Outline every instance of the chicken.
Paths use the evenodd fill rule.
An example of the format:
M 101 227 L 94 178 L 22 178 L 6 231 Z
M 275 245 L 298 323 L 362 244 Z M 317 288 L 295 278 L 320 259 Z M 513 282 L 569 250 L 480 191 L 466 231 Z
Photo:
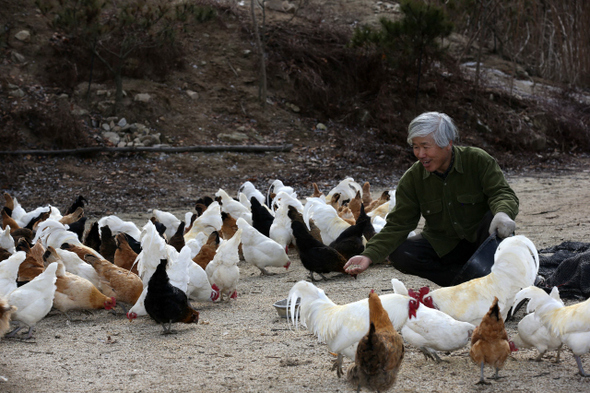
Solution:
M 189 281 L 186 292 L 189 298 L 193 298 L 198 301 L 216 301 L 219 297 L 219 291 L 212 288 L 205 270 L 195 263 L 191 263 L 188 268 Z
M 68 215 L 75 212 L 78 208 L 82 208 L 83 209 L 85 205 L 85 203 L 89 203 L 88 202 L 83 196 L 79 195 L 72 204 L 71 206 L 66 209 L 65 214 L 66 215 Z
M 75 211 L 68 214 L 67 214 L 57 221 L 65 225 L 70 225 L 80 220 L 84 214 L 84 211 L 82 207 L 78 207 Z
M 45 267 L 43 260 L 43 253 L 46 251 L 39 241 L 31 248 L 27 240 L 21 238 L 16 246 L 16 251 L 24 251 L 27 255 L 25 261 L 22 262 L 19 268 L 17 281 L 20 283 L 28 282 L 44 271 Z
M 153 216 L 166 227 L 165 233 L 166 239 L 171 239 L 177 231 L 179 225 L 180 225 L 181 221 L 172 213 L 156 209 L 153 209 L 152 212 Z
M 99 252 L 101 243 L 99 226 L 97 221 L 92 224 L 83 241 L 84 245 L 98 252 Z
M 242 217 L 237 220 L 237 227 L 242 230 L 241 241 L 244 258 L 247 262 L 252 264 L 261 270 L 261 275 L 274 275 L 265 269 L 270 266 L 277 267 L 283 267 L 287 270 L 291 263 L 283 247 L 275 241 L 264 235 L 257 230 L 251 225 L 246 222 Z
M 590 352 L 590 298 L 583 302 L 566 306 L 559 300 L 553 298 L 540 289 L 535 287 L 528 288 L 528 295 L 532 295 L 528 307 L 532 310 L 534 310 L 537 317 L 545 327 L 571 349 L 577 364 L 579 374 L 584 377 L 590 377 L 584 370 L 580 355 Z
M 403 360 L 405 351 L 402 337 L 394 328 L 390 319 L 377 294 L 372 289 L 368 300 L 370 325 L 368 333 L 360 341 L 357 347 L 354 365 L 350 366 L 347 373 L 347 379 L 350 384 L 357 387 L 357 393 L 362 386 L 377 392 L 389 390 L 395 384 L 400 367 Z
M 309 223 L 309 219 L 313 219 L 315 223 L 320 230 L 323 244 L 327 245 L 331 244 L 342 232 L 350 226 L 350 224 L 338 216 L 337 211 L 331 206 L 326 204 L 319 199 L 308 198 L 303 211 L 303 216 L 306 223 Z
M 136 224 L 130 221 L 125 221 L 115 215 L 111 215 L 109 216 L 105 216 L 98 220 L 99 229 L 108 225 L 113 234 L 122 233 L 120 232 L 126 233 L 133 237 L 134 239 L 139 240 L 141 235 L 141 231 L 139 229 Z
M 239 193 L 243 193 L 246 197 L 248 201 L 252 204 L 252 198 L 256 199 L 259 205 L 264 205 L 266 200 L 265 196 L 254 186 L 252 182 L 247 181 L 242 184 L 238 190 Z
M 535 308 L 545 300 L 547 295 L 545 291 L 536 287 L 532 286 L 523 289 L 516 294 L 513 305 L 512 310 L 514 310 L 520 302 L 527 298 L 532 299 L 528 302 L 527 309 L 528 314 L 517 325 L 518 334 L 511 339 L 518 349 L 535 347 L 540 354 L 532 360 L 540 362 L 544 354 L 548 351 L 557 350 L 556 362 L 559 362 L 561 348 L 563 344 L 559 336 L 551 331 L 543 325 L 541 321 L 534 312 Z M 563 305 L 557 287 L 554 287 L 549 296 Z
M 108 260 L 110 262 L 114 263 L 114 256 L 117 246 L 113 233 L 108 225 L 103 225 L 105 226 L 100 227 L 100 235 L 101 241 L 99 251 L 100 255 L 102 255 L 104 259 Z
M 213 289 L 218 290 L 220 294 L 220 300 L 225 295 L 232 299 L 237 298 L 237 286 L 240 274 L 238 265 L 239 259 L 238 247 L 241 241 L 242 229 L 238 229 L 232 238 L 221 243 L 218 248 L 213 260 L 206 266 L 205 270 Z
M 480 379 L 477 384 L 490 384 L 484 380 L 484 365 L 489 365 L 495 368 L 494 379 L 498 379 L 498 373 L 504 364 L 511 352 L 511 348 L 505 328 L 504 323 L 504 319 L 501 315 L 497 297 L 494 297 L 493 303 L 479 325 L 475 329 L 472 335 L 471 344 L 469 355 L 473 362 L 480 365 L 481 375 Z
M 74 252 L 63 249 L 55 249 L 60 259 L 64 264 L 66 271 L 79 276 L 88 280 L 95 286 L 99 289 L 100 283 L 100 279 L 97 272 L 91 265 L 87 263 L 82 259 Z
M 311 196 L 309 197 L 316 198 L 323 197 L 325 198 L 324 194 L 320 191 L 318 186 L 316 182 L 312 183 L 313 190 L 314 190 Z
M 8 253 L 13 254 L 16 250 L 15 243 L 15 239 L 11 236 L 10 232 L 10 228 L 6 228 L 2 230 L 0 230 L 0 247 L 1 247 L 7 251 Z
M 138 275 L 137 267 L 133 265 L 136 260 L 138 255 L 130 246 L 124 233 L 120 233 L 115 236 L 116 248 L 113 259 L 113 263 L 117 266 L 121 267 L 134 273 Z
M 296 247 L 302 263 L 305 268 L 309 271 L 311 281 L 316 282 L 312 273 L 318 273 L 324 280 L 328 280 L 322 273 L 338 272 L 346 274 L 344 269 L 347 259 L 333 248 L 325 245 L 314 238 L 310 233 L 305 225 L 298 221 L 292 221 L 292 226 L 293 234 L 296 240 Z
M 367 298 L 354 302 L 342 305 L 337 305 L 328 298 L 323 290 L 306 281 L 299 281 L 290 290 L 288 296 L 288 317 L 296 327 L 300 320 L 320 341 L 327 344 L 330 351 L 338 355 L 333 367 L 339 376 L 342 375 L 342 361 L 344 356 L 355 360 L 357 344 L 370 329 L 369 316 L 369 306 Z M 394 328 L 398 331 L 406 322 L 410 313 L 415 312 L 419 305 L 415 300 L 398 294 L 387 294 L 380 296 L 383 307 L 387 312 Z M 297 299 L 301 299 L 298 309 L 296 307 Z
M 426 359 L 431 359 L 439 363 L 442 359 L 438 356 L 437 351 L 446 352 L 451 352 L 462 348 L 468 344 L 475 327 L 473 324 L 456 320 L 442 312 L 427 306 L 417 308 L 416 312 L 412 314 L 402 327 L 401 332 L 402 336 L 406 342 L 419 348 L 424 355 Z M 417 302 L 423 294 L 417 294 L 412 291 L 408 291 L 403 283 L 397 279 L 391 279 L 394 293 L 414 298 Z
M 119 302 L 134 304 L 142 293 L 143 289 L 143 285 L 141 279 L 135 274 L 125 269 L 119 267 L 104 259 L 99 258 L 92 254 L 86 254 L 84 260 L 94 267 L 100 279 L 99 286 L 100 291 L 109 297 L 113 297 Z
M 216 253 L 220 243 L 220 237 L 218 232 L 214 231 L 208 238 L 205 244 L 200 248 L 199 253 L 192 260 L 202 268 L 206 269 L 207 265 L 212 261 Z
M 171 284 L 166 271 L 167 259 L 162 259 L 149 281 L 147 290 L 147 294 L 144 302 L 147 313 L 158 323 L 162 324 L 164 330 L 162 334 L 169 334 L 174 332 L 171 329 L 172 323 L 180 322 L 185 323 L 198 323 L 199 313 L 190 304 L 187 296 L 185 292 Z
M 293 232 L 291 226 L 291 220 L 288 215 L 288 210 L 290 205 L 283 203 L 279 202 L 278 207 L 275 212 L 275 217 L 269 231 L 269 237 L 273 240 L 280 244 L 285 250 L 285 252 L 288 252 L 289 245 L 290 245 L 294 242 Z M 296 209 L 295 207 L 292 208 Z
M 32 218 L 26 226 L 26 228 L 33 230 L 31 231 L 36 231 L 39 225 L 44 221 L 50 217 L 50 211 L 44 211 L 46 212 L 42 212 L 38 215 Z M 61 219 L 58 221 L 61 222 Z
M 305 224 L 303 216 L 297 209 L 292 206 L 288 206 L 288 209 L 290 220 L 297 221 Z M 317 240 L 321 242 L 322 241 L 321 237 L 321 233 L 318 227 L 317 227 L 312 219 L 310 219 L 308 228 L 311 235 Z
M 236 222 L 236 218 L 230 214 L 222 211 L 221 215 L 222 219 L 222 224 L 220 232 L 222 238 L 226 240 L 230 239 L 234 235 L 238 228 Z
M 358 192 L 362 191 L 362 187 L 350 177 L 348 177 L 343 180 L 335 187 L 331 190 L 329 192 L 325 197 L 326 201 L 330 201 L 333 194 L 340 194 L 340 202 L 343 203 L 350 200 L 354 198 L 357 193 Z
M 372 199 L 370 183 L 367 181 L 363 184 L 362 189 L 362 202 L 365 206 L 369 206 L 371 203 L 373 199 Z
M 359 219 L 358 218 L 361 212 L 361 206 L 363 205 L 360 191 L 358 191 L 355 196 L 355 197 L 351 199 L 347 206 L 350 210 L 352 214 L 355 221 Z
M 34 242 L 36 243 L 39 239 L 45 248 L 52 245 L 55 249 L 62 248 L 63 243 L 66 243 L 72 246 L 72 251 L 77 252 L 79 257 L 83 259 L 85 254 L 89 253 L 101 258 L 103 257 L 95 250 L 82 244 L 75 233 L 68 230 L 64 225 L 53 219 L 49 219 L 41 223 L 35 235 Z
M 383 191 L 379 198 L 374 200 L 369 204 L 365 206 L 365 207 L 367 214 L 368 214 L 374 210 L 378 207 L 390 201 L 392 193 L 389 191 Z
M 21 322 L 30 327 L 26 339 L 31 339 L 35 325 L 48 314 L 52 307 L 54 295 L 56 290 L 56 278 L 57 262 L 53 262 L 39 275 L 29 282 L 13 291 L 7 296 L 7 303 L 17 308 L 12 315 L 12 319 L 18 322 L 18 326 L 11 332 L 6 337 L 14 337 L 18 331 L 22 329 Z
M 52 306 L 67 315 L 67 312 L 71 310 L 82 310 L 103 309 L 110 310 L 116 306 L 116 301 L 114 297 L 107 297 L 102 293 L 88 280 L 74 274 L 65 271 L 65 267 L 59 256 L 54 248 L 50 246 L 45 253 L 43 257 L 48 263 L 58 262 L 56 273 L 57 278 L 56 283 L 56 290 Z
M 85 229 L 85 224 L 88 218 L 84 216 L 79 219 L 79 220 L 74 222 L 70 224 L 68 224 L 68 230 L 75 233 L 78 237 L 78 241 L 83 241 L 84 237 Z
M 282 191 L 296 198 L 297 198 L 297 194 L 292 187 L 284 185 L 282 181 L 276 178 L 271 184 L 267 192 L 266 201 L 266 205 L 272 208 L 274 199 L 278 193 Z
M 0 296 L 7 296 L 11 292 L 17 288 L 17 280 L 19 268 L 21 264 L 26 258 L 26 252 L 22 251 L 17 251 L 8 258 L 0 263 Z
M 179 253 L 184 246 L 186 245 L 184 237 L 185 222 L 181 220 L 177 227 L 176 232 L 169 238 L 168 243 L 168 244 L 172 246 L 173 246 Z
M 270 237 L 270 229 L 274 220 L 274 216 L 266 206 L 259 203 L 258 199 L 252 197 L 251 201 L 252 221 L 252 226 L 265 236 Z
M 241 217 L 245 219 L 248 223 L 252 224 L 252 214 L 249 209 L 239 202 L 230 197 L 224 190 L 220 188 L 215 194 L 216 199 L 221 206 L 221 211 L 225 212 L 231 215 L 236 220 Z
M 214 231 L 220 231 L 222 224 L 221 213 L 221 209 L 219 203 L 215 201 L 209 205 L 205 211 L 195 220 L 189 230 L 184 234 L 185 242 L 195 238 L 199 232 L 204 232 L 208 236 Z
M 363 206 L 361 204 L 359 219 L 356 224 L 349 226 L 329 245 L 344 256 L 347 260 L 353 256 L 361 254 L 364 250 L 364 234 L 369 226 L 370 226 L 368 233 L 371 233 L 372 225 L 367 215 L 365 214 Z
M 11 314 L 16 310 L 16 306 L 9 305 L 4 297 L 0 295 L 0 337 L 3 337 L 5 333 L 9 330 L 10 324 Z
M 10 232 L 12 232 L 22 227 L 10 216 L 6 207 L 4 207 L 1 211 L 2 225 L 2 229 L 10 228 Z
M 533 243 L 526 236 L 518 235 L 504 239 L 494 254 L 494 264 L 491 269 L 491 273 L 486 276 L 468 281 L 455 286 L 440 288 L 433 291 L 423 299 L 432 301 L 435 307 L 449 315 L 455 319 L 476 325 L 488 313 L 489 305 L 497 295 L 501 315 L 505 317 L 514 300 L 515 295 L 520 289 L 533 285 L 537 275 L 539 264 L 538 253 Z

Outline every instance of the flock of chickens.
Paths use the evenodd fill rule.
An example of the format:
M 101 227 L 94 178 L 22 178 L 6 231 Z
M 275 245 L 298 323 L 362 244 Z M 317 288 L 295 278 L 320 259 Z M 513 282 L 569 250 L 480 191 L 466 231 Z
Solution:
M 454 286 L 431 291 L 426 286 L 417 292 L 392 278 L 393 293 L 379 296 L 372 292 L 367 298 L 344 305 L 336 305 L 315 284 L 314 273 L 326 280 L 325 274 L 335 272 L 345 274 L 344 266 L 349 258 L 362 252 L 367 241 L 384 226 L 386 216 L 395 203 L 395 192 L 387 191 L 373 201 L 368 182 L 361 186 L 348 177 L 325 196 L 314 183 L 314 193 L 302 204 L 293 189 L 275 179 L 265 196 L 248 181 L 240 187 L 237 199 L 220 189 L 211 197 L 202 197 L 182 221 L 171 213 L 154 209 L 152 218 L 141 228 L 114 215 L 102 217 L 87 228 L 83 197 L 79 196 L 63 214 L 55 206 L 45 206 L 26 212 L 17 200 L 6 192 L 0 235 L 0 336 L 5 336 L 12 322 L 16 326 L 6 337 L 14 337 L 25 325 L 29 328 L 26 338 L 31 338 L 35 326 L 53 308 L 62 311 L 124 308 L 129 319 L 147 315 L 163 326 L 163 334 L 173 333 L 172 323 L 198 323 L 199 313 L 189 301 L 219 301 L 238 297 L 239 260 L 254 264 L 265 275 L 273 274 L 268 268 L 289 268 L 288 247 L 294 244 L 311 280 L 297 282 L 288 293 L 288 316 L 294 325 L 303 324 L 335 354 L 334 370 L 342 377 L 343 356 L 355 360 L 347 373 L 347 380 L 355 387 L 380 391 L 389 389 L 395 382 L 404 354 L 404 343 L 416 346 L 429 358 L 440 362 L 439 352 L 450 352 L 471 344 L 470 357 L 481 369 L 480 383 L 486 384 L 483 371 L 486 364 L 495 368 L 495 378 L 512 351 L 520 347 L 537 347 L 540 359 L 547 350 L 560 350 L 565 343 L 573 352 L 580 374 L 587 377 L 579 357 L 590 350 L 590 300 L 565 307 L 556 288 L 549 294 L 533 285 L 539 268 L 538 254 L 533 243 L 523 235 L 506 238 L 496 250 L 495 262 L 489 275 Z M 503 321 L 527 299 L 527 316 L 518 323 L 518 334 L 509 342 Z

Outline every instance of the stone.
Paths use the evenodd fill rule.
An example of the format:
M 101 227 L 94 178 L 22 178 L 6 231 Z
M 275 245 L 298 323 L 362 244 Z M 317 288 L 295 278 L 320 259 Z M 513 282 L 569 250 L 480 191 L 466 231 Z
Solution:
M 71 111 L 71 113 L 75 116 L 83 116 L 88 114 L 89 113 L 88 110 L 80 108 L 79 106 L 75 105 Z
M 105 131 L 110 131 L 111 129 L 110 125 L 108 123 L 104 123 L 103 122 L 102 127 Z
M 138 93 L 140 94 L 136 94 L 134 98 L 134 101 L 139 102 L 148 102 L 151 100 L 151 96 L 147 93 Z
M 26 30 L 22 30 L 17 33 L 16 33 L 14 37 L 18 40 L 24 42 L 29 42 L 30 40 L 30 32 Z
M 114 132 L 107 131 L 102 133 L 103 138 L 104 138 L 110 141 L 113 145 L 117 145 L 120 141 L 121 140 L 118 134 Z
M 11 54 L 11 60 L 15 63 L 24 63 L 26 59 L 25 58 L 23 55 L 15 51 L 14 50 Z
M 187 90 L 186 92 L 189 97 L 193 100 L 195 100 L 199 98 L 199 94 L 196 92 L 191 90 Z
M 18 88 L 16 89 L 11 91 L 10 94 L 10 95 L 14 97 L 21 98 L 25 96 L 25 92 L 22 89 Z
M 233 142 L 241 142 L 250 138 L 244 133 L 238 132 L 234 132 L 229 134 L 224 133 L 220 134 L 217 135 L 217 138 L 224 141 Z
M 119 127 L 123 127 L 127 126 L 127 122 L 125 118 L 121 118 L 117 123 L 117 124 Z
M 318 123 L 316 126 L 316 129 L 322 131 L 323 131 L 327 130 L 327 126 L 322 123 Z

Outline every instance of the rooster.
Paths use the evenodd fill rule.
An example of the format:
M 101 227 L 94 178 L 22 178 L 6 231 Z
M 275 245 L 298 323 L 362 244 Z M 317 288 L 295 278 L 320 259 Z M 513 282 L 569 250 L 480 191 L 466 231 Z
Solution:
M 389 389 L 395 384 L 400 367 L 404 357 L 405 350 L 402 338 L 394 328 L 390 319 L 377 294 L 372 289 L 368 300 L 370 328 L 368 332 L 359 342 L 356 350 L 355 363 L 348 369 L 347 376 L 348 382 L 357 387 L 357 392 L 363 387 L 377 391 L 385 391 Z
M 243 254 L 245 260 L 260 269 L 262 275 L 270 275 L 275 274 L 265 270 L 268 266 L 289 268 L 291 262 L 290 261 L 282 246 L 273 240 L 261 233 L 248 223 L 242 217 L 237 220 L 237 227 L 242 229 L 241 241 Z
M 555 362 L 559 362 L 561 348 L 563 344 L 558 335 L 554 333 L 544 326 L 534 311 L 538 305 L 542 304 L 546 299 L 547 295 L 545 291 L 536 287 L 532 286 L 523 289 L 516 294 L 513 305 L 512 310 L 515 310 L 518 304 L 526 298 L 532 299 L 527 303 L 527 310 L 528 314 L 519 322 L 517 327 L 518 333 L 512 340 L 518 349 L 535 347 L 540 354 L 533 360 L 539 362 L 547 350 L 557 350 L 557 354 Z M 549 296 L 556 301 L 562 304 L 557 287 L 554 287 Z
M 304 219 L 309 228 L 309 220 L 313 219 L 316 226 L 320 229 L 322 241 L 325 245 L 329 245 L 346 229 L 351 226 L 350 224 L 338 216 L 338 212 L 332 207 L 319 199 L 307 198 L 307 202 L 304 208 L 303 213 Z
M 205 270 L 212 285 L 212 288 L 219 291 L 221 300 L 225 294 L 232 299 L 237 299 L 237 284 L 239 280 L 240 273 L 238 265 L 239 259 L 238 247 L 241 241 L 242 229 L 238 229 L 232 238 L 220 244 L 212 261 L 207 265 Z
M 53 262 L 46 267 L 45 271 L 26 284 L 14 290 L 7 296 L 7 303 L 17 308 L 12 315 L 12 319 L 18 322 L 18 326 L 11 332 L 6 337 L 14 337 L 18 331 L 22 329 L 21 322 L 30 327 L 26 339 L 31 339 L 35 325 L 48 314 L 52 307 L 54 295 L 56 290 L 56 271 L 58 266 L 58 262 Z
M 198 323 L 199 312 L 192 308 L 184 291 L 172 285 L 167 274 L 166 268 L 168 260 L 163 258 L 150 278 L 147 289 L 147 294 L 144 302 L 146 311 L 157 323 L 161 323 L 164 330 L 162 334 L 166 334 L 175 333 L 171 329 L 172 323 L 180 322 L 185 323 Z
M 494 264 L 491 269 L 491 273 L 486 276 L 474 279 L 455 286 L 440 288 L 433 291 L 424 299 L 433 303 L 436 308 L 458 320 L 471 323 L 475 325 L 479 323 L 487 311 L 495 296 L 497 296 L 500 313 L 505 318 L 517 292 L 524 288 L 534 284 L 539 266 L 539 260 L 537 251 L 533 243 L 526 236 L 516 235 L 505 239 L 499 246 L 494 256 Z
M 330 351 L 337 354 L 333 369 L 337 371 L 338 376 L 342 375 L 342 367 L 343 355 L 354 360 L 356 352 L 356 345 L 370 329 L 369 317 L 369 306 L 367 298 L 354 302 L 342 305 L 337 305 L 328 298 L 323 290 L 306 281 L 300 281 L 291 288 L 288 297 L 288 319 L 291 318 L 293 324 L 297 326 L 299 321 L 317 336 L 318 340 L 327 344 Z M 383 307 L 387 312 L 394 328 L 398 330 L 405 324 L 410 314 L 414 314 L 420 303 L 406 296 L 395 294 L 388 294 L 380 296 Z M 301 299 L 299 307 L 295 307 L 298 299 Z
M 511 347 L 504 324 L 504 319 L 501 314 L 497 297 L 495 297 L 491 306 L 479 325 L 476 328 L 473 333 L 471 342 L 470 357 L 476 364 L 480 365 L 481 375 L 480 379 L 477 384 L 490 384 L 484 380 L 484 365 L 486 364 L 495 368 L 495 372 L 494 379 L 498 379 L 498 372 L 503 366 L 511 351 Z
M 584 370 L 581 360 L 580 355 L 588 353 L 590 349 L 590 298 L 585 301 L 568 306 L 564 306 L 563 302 L 553 298 L 540 289 L 535 287 L 525 288 L 526 295 L 531 297 L 529 308 L 534 310 L 537 317 L 545 327 L 571 349 L 577 364 L 579 374 L 584 377 L 590 377 Z

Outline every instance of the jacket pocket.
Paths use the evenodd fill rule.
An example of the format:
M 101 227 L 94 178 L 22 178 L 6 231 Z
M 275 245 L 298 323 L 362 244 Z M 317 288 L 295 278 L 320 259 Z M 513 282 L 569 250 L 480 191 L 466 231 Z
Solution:
M 435 200 L 433 201 L 425 202 L 420 205 L 422 215 L 426 218 L 426 217 L 442 212 L 442 200 Z
M 482 203 L 486 200 L 483 194 L 477 194 L 466 194 L 458 195 L 457 198 L 458 202 L 463 205 L 472 205 Z

